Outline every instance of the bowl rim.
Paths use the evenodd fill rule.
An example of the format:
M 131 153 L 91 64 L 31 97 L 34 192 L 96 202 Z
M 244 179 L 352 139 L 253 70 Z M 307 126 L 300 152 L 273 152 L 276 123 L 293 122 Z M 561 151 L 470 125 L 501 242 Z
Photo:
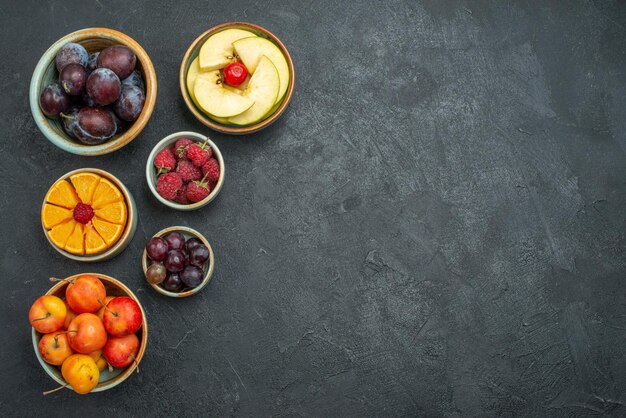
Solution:
M 141 45 L 128 35 L 113 29 L 98 27 L 93 27 L 74 31 L 60 38 L 49 47 L 39 60 L 33 72 L 29 90 L 29 98 L 31 113 L 39 129 L 47 139 L 62 150 L 75 154 L 86 156 L 95 156 L 107 154 L 122 148 L 136 138 L 146 125 L 153 112 L 157 95 L 157 81 L 155 69 L 148 55 Z M 143 109 L 137 120 L 124 132 L 114 139 L 98 145 L 86 145 L 78 143 L 67 136 L 61 135 L 49 126 L 48 118 L 44 115 L 39 106 L 39 97 L 44 86 L 42 78 L 51 62 L 53 62 L 59 49 L 68 42 L 78 42 L 96 38 L 101 38 L 113 41 L 128 47 L 134 52 L 143 69 L 143 76 L 145 87 L 146 98 Z
M 161 237 L 169 232 L 182 231 L 194 236 L 201 240 L 208 249 L 209 251 L 209 257 L 207 261 L 209 264 L 209 269 L 206 273 L 200 285 L 194 288 L 184 292 L 172 292 L 168 291 L 156 284 L 149 283 L 152 288 L 163 295 L 176 298 L 182 298 L 192 296 L 200 292 L 210 281 L 214 272 L 215 264 L 214 253 L 211 245 L 204 235 L 192 228 L 184 226 L 173 226 L 162 229 L 149 238 L 157 237 Z M 142 266 L 144 277 L 147 270 L 147 252 L 145 248 L 142 254 Z
M 296 75 L 292 57 L 283 42 L 273 33 L 264 27 L 252 23 L 235 21 L 223 23 L 212 27 L 195 38 L 185 53 L 181 62 L 179 73 L 179 85 L 184 102 L 195 118 L 208 127 L 219 132 L 236 135 L 241 135 L 253 133 L 265 128 L 273 123 L 284 113 L 292 98 L 296 79 Z M 254 124 L 241 127 L 233 125 L 224 125 L 214 121 L 200 111 L 192 101 L 186 87 L 186 70 L 187 64 L 191 59 L 192 53 L 197 46 L 212 34 L 228 28 L 243 28 L 264 34 L 268 38 L 280 49 L 286 59 L 290 75 L 290 84 L 280 105 L 272 115 Z
M 110 382 L 106 382 L 102 384 L 99 383 L 90 393 L 104 391 L 112 388 L 118 385 L 128 378 L 138 366 L 142 359 L 147 348 L 148 336 L 148 325 L 145 312 L 141 303 L 134 293 L 122 282 L 110 276 L 99 273 L 88 272 L 84 273 L 80 273 L 69 276 L 54 284 L 44 295 L 52 295 L 62 287 L 66 286 L 70 280 L 86 275 L 92 275 L 97 277 L 98 279 L 110 282 L 117 286 L 137 303 L 142 313 L 142 332 L 139 351 L 136 358 L 136 362 L 134 362 L 125 369 Z M 61 385 L 66 385 L 67 388 L 74 389 L 64 379 L 60 379 L 51 369 L 57 367 L 47 363 L 42 359 L 38 349 L 38 341 L 42 334 L 31 327 L 32 331 L 31 333 L 34 351 L 37 358 L 44 371 L 55 381 Z
M 196 132 L 188 131 L 180 131 L 171 134 L 159 141 L 152 149 L 148 157 L 146 165 L 146 179 L 149 188 L 153 195 L 163 204 L 171 208 L 183 211 L 189 211 L 198 209 L 206 205 L 216 198 L 220 192 L 224 183 L 225 177 L 225 163 L 221 152 L 215 143 L 207 136 Z M 184 137 L 187 137 L 202 142 L 206 141 L 212 148 L 213 152 L 219 163 L 220 167 L 220 177 L 215 187 L 206 198 L 198 202 L 187 204 L 182 204 L 163 198 L 156 190 L 156 180 L 155 169 L 152 163 L 158 152 L 177 140 Z
M 72 260 L 84 262 L 98 262 L 110 259 L 122 252 L 129 244 L 133 237 L 136 229 L 137 221 L 136 207 L 132 196 L 124 184 L 115 176 L 107 171 L 95 168 L 79 168 L 71 171 L 60 177 L 51 184 L 44 196 L 40 212 L 41 224 L 45 237 L 53 248 L 62 255 Z M 67 180 L 72 175 L 85 172 L 89 172 L 94 173 L 106 178 L 114 183 L 122 193 L 127 207 L 127 218 L 123 233 L 117 241 L 113 245 L 103 252 L 91 255 L 78 255 L 70 253 L 60 248 L 53 243 L 48 234 L 49 230 L 45 228 L 41 214 L 46 203 L 45 197 L 51 188 L 61 180 Z

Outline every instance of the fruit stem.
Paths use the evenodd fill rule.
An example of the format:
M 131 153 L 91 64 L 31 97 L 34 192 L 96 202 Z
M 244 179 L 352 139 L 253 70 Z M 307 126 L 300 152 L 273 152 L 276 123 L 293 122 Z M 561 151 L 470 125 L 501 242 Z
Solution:
M 130 356 L 135 364 L 136 366 L 137 373 L 139 373 L 140 372 L 138 362 L 136 361 L 136 357 L 131 352 Z
M 54 277 L 50 277 L 49 280 L 51 282 L 59 282 L 68 281 L 71 280 L 67 278 L 65 279 L 59 279 Z
M 38 321 L 40 320 L 44 320 L 50 317 L 51 315 L 50 311 L 49 313 L 48 311 L 45 316 L 40 318 L 33 319 L 32 322 Z
M 62 389 L 66 387 L 68 385 L 66 382 L 66 384 L 56 388 L 55 389 L 43 392 L 43 394 L 44 396 L 52 393 Z
M 98 301 L 101 304 L 105 310 L 111 313 L 116 317 L 118 316 L 118 313 L 113 311 L 106 306 L 99 298 Z

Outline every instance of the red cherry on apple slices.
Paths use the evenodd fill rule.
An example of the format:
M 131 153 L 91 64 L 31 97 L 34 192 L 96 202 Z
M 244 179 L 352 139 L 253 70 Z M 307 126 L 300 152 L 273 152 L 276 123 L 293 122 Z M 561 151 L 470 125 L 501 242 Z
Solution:
M 224 68 L 224 81 L 228 84 L 232 86 L 238 86 L 242 84 L 245 80 L 248 73 L 247 68 L 242 63 L 236 62 L 238 63 L 232 63 L 228 65 Z
M 123 296 L 113 298 L 106 306 L 103 318 L 104 327 L 109 334 L 114 337 L 121 337 L 133 334 L 142 326 L 142 313 L 139 304 L 129 297 Z
M 128 366 L 135 360 L 139 350 L 139 339 L 134 333 L 123 337 L 115 337 L 109 338 L 102 352 L 108 363 L 112 366 L 118 368 L 123 368 Z

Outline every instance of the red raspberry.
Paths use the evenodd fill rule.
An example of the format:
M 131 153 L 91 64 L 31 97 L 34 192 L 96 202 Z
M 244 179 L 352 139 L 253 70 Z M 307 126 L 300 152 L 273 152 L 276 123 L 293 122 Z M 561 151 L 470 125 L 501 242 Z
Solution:
M 82 203 L 78 203 L 75 207 L 73 212 L 73 216 L 76 221 L 81 223 L 86 224 L 91 221 L 94 215 L 94 210 L 90 205 Z
M 177 165 L 176 169 L 176 173 L 178 173 L 183 181 L 184 182 L 195 180 L 200 180 L 202 177 L 202 173 L 200 169 L 187 160 L 180 160 Z
M 192 162 L 195 166 L 200 167 L 208 161 L 210 157 L 210 152 L 212 155 L 212 149 L 205 143 L 197 143 L 187 146 L 187 156 Z
M 215 183 L 219 180 L 220 174 L 220 169 L 219 162 L 214 158 L 210 158 L 202 167 L 202 174 L 208 179 L 210 183 Z
M 163 197 L 169 200 L 173 200 L 176 196 L 178 189 L 183 185 L 182 180 L 178 174 L 174 172 L 170 173 L 166 173 L 159 176 L 157 180 L 157 192 Z
M 186 195 L 187 191 L 187 186 L 188 185 L 184 184 L 178 190 L 175 198 L 173 199 L 178 203 L 183 204 L 187 204 L 191 203 L 187 197 Z
M 205 179 L 199 181 L 193 181 L 188 183 L 186 197 L 192 202 L 198 202 L 202 200 L 207 197 L 210 193 L 211 187 Z
M 176 159 L 172 151 L 168 148 L 167 148 L 160 151 L 156 156 L 154 160 L 154 164 L 158 171 L 157 175 L 162 173 L 166 173 L 175 168 L 176 164 Z
M 185 159 L 187 158 L 187 154 L 186 150 L 187 146 L 194 143 L 195 142 L 190 139 L 186 138 L 182 138 L 176 141 L 174 148 L 174 152 L 176 155 L 178 159 Z

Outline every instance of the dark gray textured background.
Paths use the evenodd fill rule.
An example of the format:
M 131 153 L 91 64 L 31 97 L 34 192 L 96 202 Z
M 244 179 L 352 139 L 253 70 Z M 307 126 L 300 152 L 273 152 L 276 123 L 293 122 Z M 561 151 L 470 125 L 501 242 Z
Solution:
M 1 203 L 3 248 L 0 302 L 0 408 L 2 415 L 163 416 L 231 415 L 374 416 L 626 416 L 626 240 L 626 4 L 619 1 L 431 1 L 130 2 L 97 1 L 0 2 L 2 42 L 0 48 Z M 30 114 L 27 95 L 31 74 L 41 54 L 58 38 L 74 30 L 94 26 L 112 27 L 129 34 L 145 47 L 157 69 L 159 93 L 153 117 L 141 135 L 125 149 L 103 157 L 83 158 L 61 152 L 40 134 Z M 80 397 L 66 390 L 44 397 L 40 393 L 56 385 L 39 367 L 31 346 L 27 314 L 31 302 L 49 288 L 48 276 L 64 276 L 91 270 L 112 275 L 127 283 L 143 301 L 150 325 L 149 346 L 138 373 L 112 391 Z M 206 28 L 233 19 L 265 25 L 282 39 L 293 55 L 298 76 L 293 102 L 278 123 L 260 133 L 246 137 L 231 137 L 208 131 L 186 110 L 178 89 L 178 65 L 189 43 Z M 136 198 L 140 219 L 134 241 L 117 259 L 94 266 L 65 260 L 49 246 L 40 228 L 40 204 L 52 181 L 69 170 L 91 166 L 108 170 L 124 181 Z M 161 138 L 180 129 L 209 133 L 222 150 L 227 166 L 226 184 L 216 202 L 193 214 L 171 211 L 154 199 L 145 184 L 144 167 L 150 149 Z M 154 293 L 143 280 L 139 259 L 145 241 L 156 231 L 170 225 L 188 225 L 204 232 L 216 250 L 217 266 L 213 281 L 199 296 L 173 301 Z

